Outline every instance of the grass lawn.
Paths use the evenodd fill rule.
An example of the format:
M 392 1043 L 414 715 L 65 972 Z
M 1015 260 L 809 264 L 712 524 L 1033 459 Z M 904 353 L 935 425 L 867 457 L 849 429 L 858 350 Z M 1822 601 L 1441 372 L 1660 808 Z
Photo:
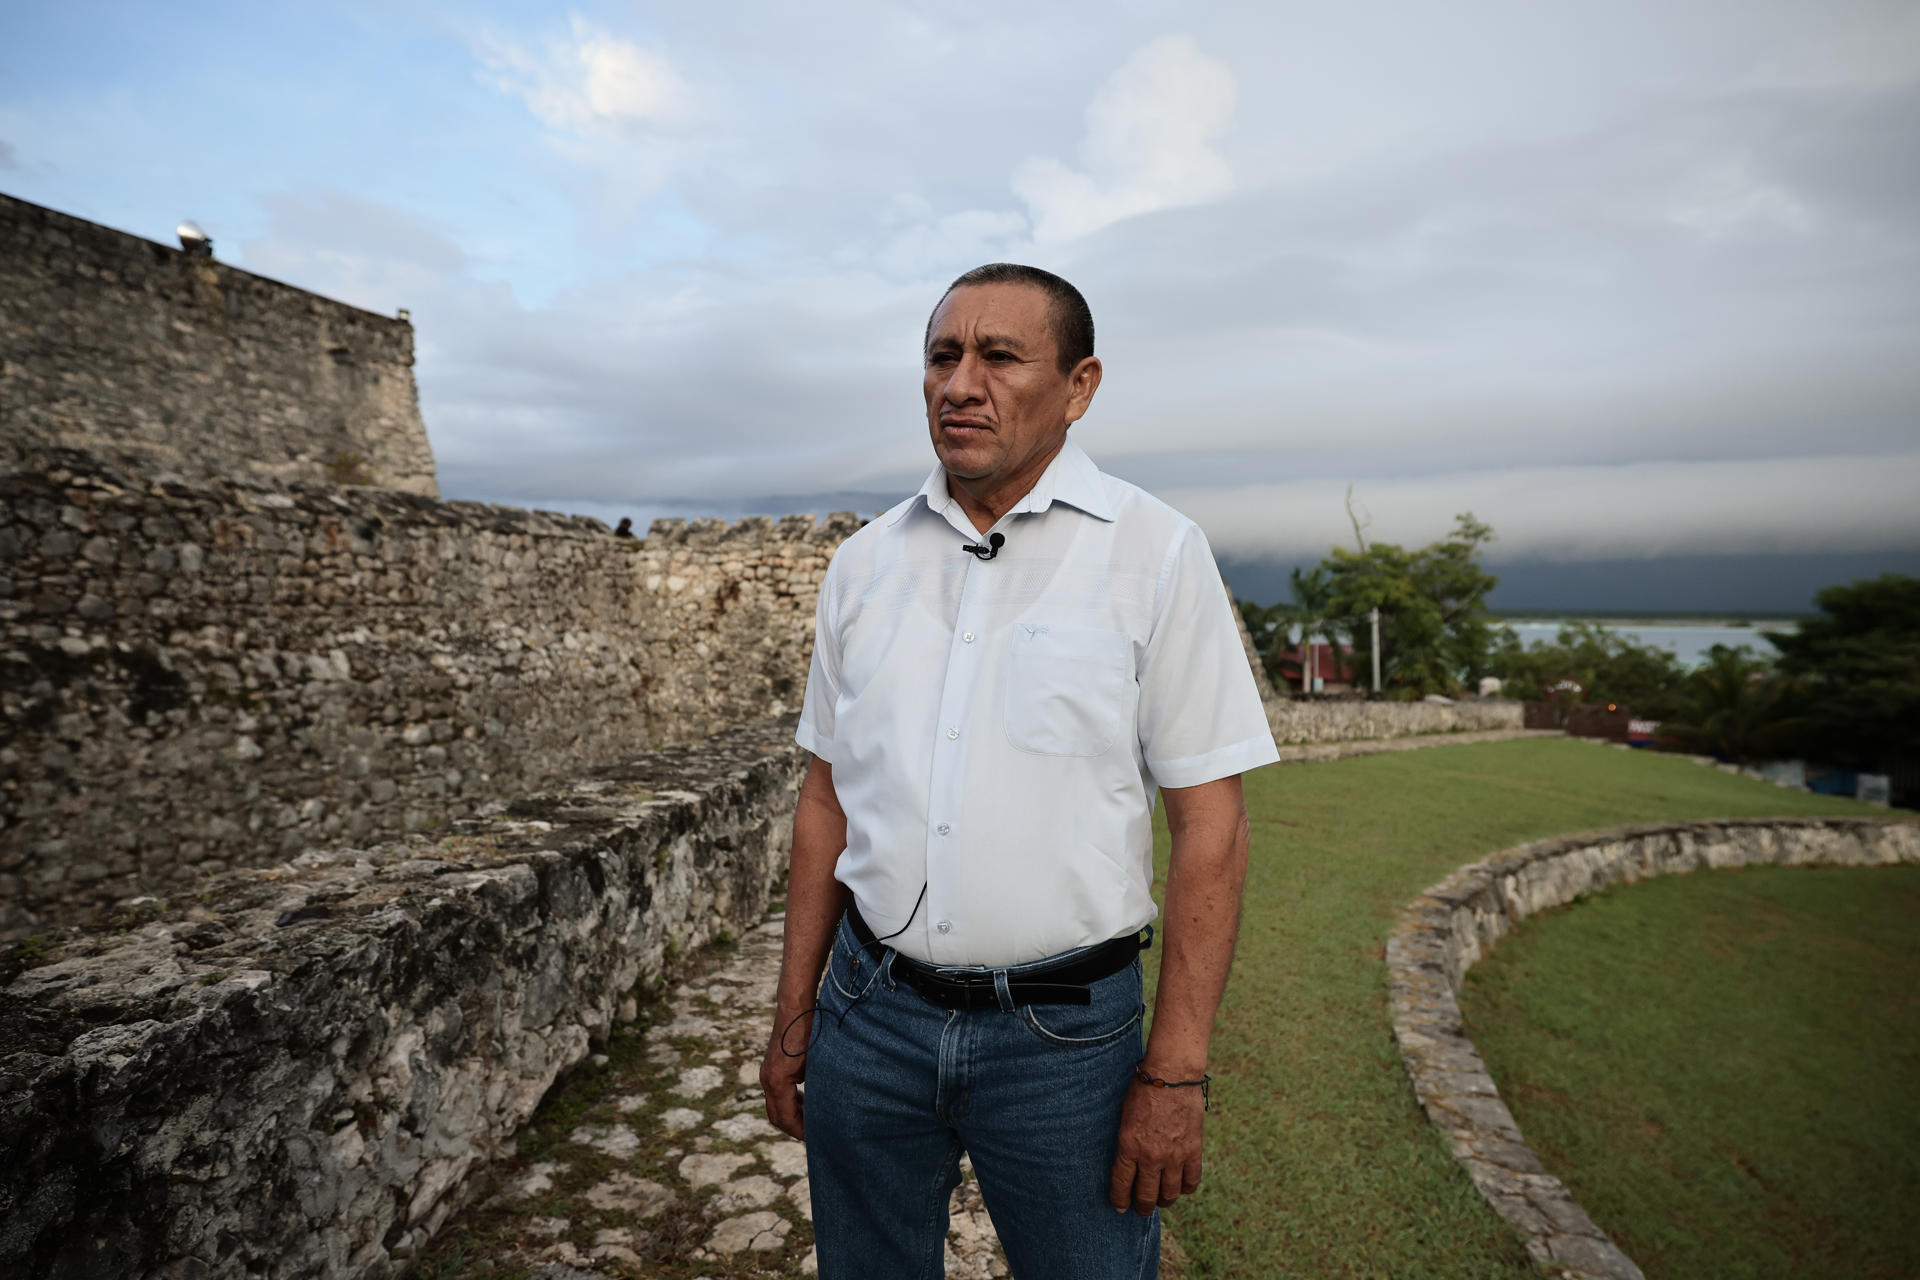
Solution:
M 1462 863 L 1530 838 L 1632 822 L 1714 817 L 1863 812 L 1861 805 L 1784 790 L 1668 757 L 1617 751 L 1565 740 L 1521 740 L 1268 768 L 1246 779 L 1254 845 L 1235 969 L 1221 1012 L 1212 1055 L 1216 1111 L 1209 1119 L 1206 1180 L 1201 1190 L 1169 1211 L 1169 1226 L 1189 1255 L 1193 1280 L 1261 1280 L 1266 1277 L 1467 1278 L 1534 1275 L 1516 1236 L 1482 1203 L 1416 1105 L 1389 1027 L 1383 945 L 1402 905 Z M 1163 873 L 1168 844 L 1162 823 L 1157 853 Z
M 1864 869 L 1759 868 L 1666 878 L 1618 888 L 1530 920 L 1469 976 L 1464 1003 L 1470 1029 L 1533 1148 L 1650 1277 L 1908 1277 L 1920 1275 L 1920 1241 L 1913 1218 L 1920 1194 L 1920 866 Z

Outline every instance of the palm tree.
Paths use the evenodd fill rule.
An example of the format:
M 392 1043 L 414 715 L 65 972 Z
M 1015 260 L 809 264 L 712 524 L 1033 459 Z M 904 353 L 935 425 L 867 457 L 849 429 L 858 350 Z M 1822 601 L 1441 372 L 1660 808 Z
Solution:
M 1324 567 L 1317 566 L 1304 572 L 1297 565 L 1290 573 L 1292 604 L 1289 611 L 1294 622 L 1300 627 L 1303 656 L 1302 669 L 1302 693 L 1311 692 L 1317 667 L 1317 646 L 1315 637 L 1332 639 L 1328 625 L 1333 592 L 1330 578 Z

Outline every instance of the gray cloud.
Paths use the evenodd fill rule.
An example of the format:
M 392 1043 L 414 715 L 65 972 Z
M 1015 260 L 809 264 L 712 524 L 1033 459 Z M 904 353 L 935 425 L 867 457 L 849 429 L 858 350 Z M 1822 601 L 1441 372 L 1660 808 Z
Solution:
M 564 140 L 589 245 L 638 197 L 616 175 L 637 147 L 704 238 L 672 256 L 618 255 L 535 305 L 520 298 L 457 230 L 321 187 L 264 198 L 265 231 L 244 244 L 247 264 L 377 309 L 409 306 L 419 331 L 422 397 L 448 492 L 612 512 L 734 512 L 776 500 L 820 510 L 847 496 L 863 511 L 915 486 L 928 465 L 917 390 L 918 329 L 943 280 L 986 257 L 1019 256 L 1067 272 L 1094 302 L 1108 378 L 1080 436 L 1102 464 L 1182 502 L 1235 555 L 1290 557 L 1344 536 L 1338 493 L 1356 479 L 1398 538 L 1423 542 L 1468 506 L 1502 531 L 1501 555 L 1547 557 L 1850 549 L 1915 541 L 1913 428 L 1920 400 L 1920 171 L 1906 161 L 1920 138 L 1920 68 L 1869 53 L 1897 16 L 1859 6 L 1836 43 L 1804 39 L 1823 24 L 1791 6 L 1760 6 L 1729 42 L 1683 37 L 1648 50 L 1658 8 L 1587 13 L 1558 35 L 1592 56 L 1545 71 L 1469 80 L 1475 64 L 1505 67 L 1543 35 L 1481 17 L 1408 36 L 1358 81 L 1402 74 L 1401 98 L 1343 94 L 1340 77 L 1297 64 L 1300 39 L 1368 47 L 1340 16 L 1285 43 L 1260 11 L 1194 28 L 1188 70 L 1220 59 L 1239 83 L 1239 111 L 1223 130 L 1217 96 L 1199 105 L 1189 140 L 1232 168 L 1232 192 L 1204 164 L 1205 199 L 1115 197 L 1159 188 L 1117 172 L 1099 120 L 1134 118 L 1112 99 L 1114 70 L 1154 43 L 1143 35 L 1107 39 L 1050 80 L 1048 55 L 1064 38 L 1043 23 L 982 68 L 977 109 L 958 123 L 921 89 L 959 54 L 934 26 L 894 9 L 849 32 L 831 67 L 807 64 L 804 25 L 777 14 L 729 44 L 730 70 L 687 40 L 656 51 L 701 115 L 680 121 L 670 155 L 656 137 L 578 129 Z M 1016 192 L 1016 175 L 1030 156 L 1086 157 L 1098 228 L 1032 243 L 1034 207 Z M 547 116 L 564 123 L 585 110 L 559 86 Z M 1458 82 L 1435 83 L 1445 46 L 1461 58 Z M 1297 76 L 1277 79 L 1260 59 L 1277 48 Z M 794 62 L 816 77 L 800 93 Z
M 1498 540 L 1488 549 L 1491 563 L 1519 558 L 1561 560 L 1702 553 L 1717 554 L 1868 550 L 1897 545 L 1920 546 L 1920 452 L 1861 458 L 1795 458 L 1511 469 L 1378 479 L 1354 485 L 1357 507 L 1366 513 L 1368 538 L 1417 546 L 1444 535 L 1456 513 L 1470 510 L 1494 526 Z M 1217 550 L 1243 558 L 1311 558 L 1335 541 L 1351 544 L 1343 485 L 1323 478 L 1274 484 L 1163 490 L 1163 496 L 1202 523 Z

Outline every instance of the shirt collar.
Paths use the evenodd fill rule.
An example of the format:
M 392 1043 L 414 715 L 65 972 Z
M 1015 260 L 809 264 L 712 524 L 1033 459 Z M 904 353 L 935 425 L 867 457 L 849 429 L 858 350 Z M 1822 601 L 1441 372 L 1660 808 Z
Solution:
M 1009 513 L 1044 512 L 1057 500 L 1103 521 L 1113 522 L 1115 515 L 1098 467 L 1069 435 L 1029 492 L 1016 503 Z M 910 501 L 902 506 L 889 524 L 896 524 L 908 513 L 924 505 L 930 512 L 943 513 L 954 501 L 948 488 L 944 467 L 937 462 L 922 485 Z

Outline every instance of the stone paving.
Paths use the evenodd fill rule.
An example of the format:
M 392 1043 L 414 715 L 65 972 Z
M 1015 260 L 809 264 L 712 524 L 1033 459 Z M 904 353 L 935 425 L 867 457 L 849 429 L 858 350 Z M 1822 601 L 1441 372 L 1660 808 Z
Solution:
M 622 1009 L 628 1021 L 588 1068 L 558 1085 L 517 1140 L 517 1154 L 496 1164 L 477 1203 L 450 1222 L 412 1270 L 415 1276 L 480 1280 L 588 1280 L 592 1278 L 794 1277 L 815 1274 L 804 1146 L 776 1131 L 765 1119 L 758 1071 L 770 1022 L 782 942 L 783 920 L 775 914 L 645 1008 Z M 953 1280 L 985 1280 L 1010 1274 L 969 1169 L 953 1198 L 945 1273 Z

